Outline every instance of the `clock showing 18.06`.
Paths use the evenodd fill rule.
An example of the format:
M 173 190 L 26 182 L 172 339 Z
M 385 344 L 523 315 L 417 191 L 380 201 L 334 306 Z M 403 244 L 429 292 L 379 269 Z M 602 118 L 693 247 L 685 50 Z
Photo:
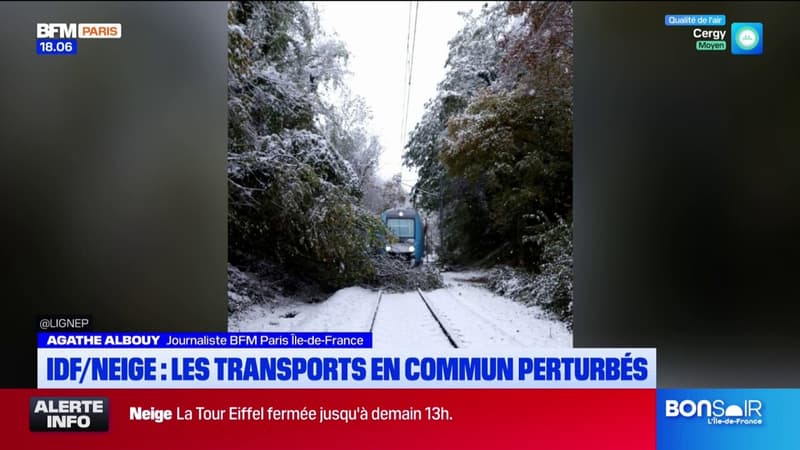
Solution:
M 42 55 L 72 55 L 77 53 L 77 39 L 37 39 L 37 54 Z

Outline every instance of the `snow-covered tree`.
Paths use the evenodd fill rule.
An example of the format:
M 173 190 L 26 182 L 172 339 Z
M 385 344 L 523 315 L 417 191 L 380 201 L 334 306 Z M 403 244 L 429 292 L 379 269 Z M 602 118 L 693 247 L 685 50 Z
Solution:
M 317 119 L 317 127 L 333 148 L 349 162 L 354 171 L 358 187 L 361 192 L 368 181 L 374 174 L 382 149 L 381 145 L 377 137 L 368 131 L 368 125 L 372 118 L 372 114 L 364 99 L 351 93 L 349 89 L 344 87 L 329 92 L 322 105 L 322 109 Z
M 424 115 L 412 132 L 404 162 L 419 168 L 418 187 L 423 207 L 433 210 L 440 209 L 443 238 L 441 255 L 443 260 L 505 262 L 528 269 L 542 277 L 540 293 L 556 306 L 566 308 L 571 298 L 572 136 L 572 6 L 566 2 L 527 2 L 513 1 L 486 6 L 476 15 L 465 15 L 465 26 L 451 41 L 445 79 L 439 84 L 436 97 L 427 103 Z
M 325 108 L 319 90 L 336 88 L 345 70 L 347 54 L 341 42 L 322 33 L 315 8 L 299 2 L 230 3 L 229 14 L 229 147 L 228 152 L 229 218 L 228 222 L 230 258 L 245 254 L 267 259 L 289 270 L 302 273 L 329 287 L 335 287 L 374 276 L 368 255 L 370 247 L 381 230 L 381 225 L 375 217 L 358 206 L 359 178 L 351 163 L 341 152 L 343 148 L 329 138 L 333 135 L 347 135 L 351 130 L 321 130 L 318 119 Z
M 520 88 L 535 92 L 540 97 L 549 96 L 572 100 L 573 33 L 573 25 L 572 4 L 568 2 L 513 1 L 508 3 L 507 12 L 512 19 L 509 23 L 508 31 L 499 42 L 502 49 L 502 59 L 499 66 L 499 79 L 506 89 L 513 90 Z
M 497 44 L 508 21 L 504 2 L 483 5 L 478 13 L 461 13 L 465 22 L 463 28 L 450 40 L 445 77 L 438 85 L 437 95 L 426 104 L 423 116 L 411 133 L 404 157 L 404 164 L 418 168 L 419 177 L 415 189 L 419 206 L 430 211 L 442 211 L 441 225 L 446 242 L 452 242 L 449 253 L 447 248 L 441 249 L 443 255 L 452 254 L 464 241 L 463 225 L 470 225 L 460 214 L 469 209 L 476 219 L 485 215 L 478 209 L 462 204 L 467 199 L 478 201 L 481 197 L 480 189 L 448 173 L 440 158 L 440 154 L 448 139 L 447 126 L 449 119 L 461 113 L 475 95 L 493 85 L 497 77 L 501 55 Z M 475 241 L 492 245 L 494 241 L 483 236 L 475 235 Z M 471 201 L 474 207 L 480 204 Z
M 571 216 L 572 200 L 572 11 L 569 3 L 510 2 L 506 10 L 510 19 L 498 44 L 500 49 L 499 82 L 471 97 L 467 109 L 448 120 L 448 138 L 443 141 L 440 157 L 451 176 L 464 177 L 483 192 L 489 214 L 487 226 L 509 243 L 509 253 L 521 266 L 536 267 L 541 261 L 542 248 L 534 237 L 546 225 Z

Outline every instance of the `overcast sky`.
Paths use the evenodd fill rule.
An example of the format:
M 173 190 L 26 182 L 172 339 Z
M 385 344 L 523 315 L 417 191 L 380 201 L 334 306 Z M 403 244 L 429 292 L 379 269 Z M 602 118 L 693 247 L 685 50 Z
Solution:
M 373 113 L 372 129 L 379 137 L 384 149 L 378 172 L 379 176 L 387 179 L 402 170 L 404 184 L 413 184 L 416 180 L 416 174 L 403 167 L 401 157 L 408 134 L 401 136 L 403 115 L 405 66 L 410 4 L 414 12 L 417 2 L 315 2 L 319 8 L 323 27 L 329 31 L 335 31 L 344 42 L 351 54 L 349 68 L 352 73 L 349 83 L 351 90 L 365 99 Z M 484 2 L 426 2 L 418 2 L 418 9 L 411 91 L 406 134 L 411 131 L 422 115 L 425 102 L 435 95 L 437 84 L 444 76 L 449 41 L 464 23 L 457 11 L 479 10 Z

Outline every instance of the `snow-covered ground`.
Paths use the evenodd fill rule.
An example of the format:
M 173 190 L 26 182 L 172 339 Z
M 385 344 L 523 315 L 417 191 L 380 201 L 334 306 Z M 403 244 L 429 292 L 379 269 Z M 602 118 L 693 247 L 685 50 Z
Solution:
M 373 341 L 374 349 L 426 349 L 451 348 L 449 341 L 416 291 L 383 295 L 375 316 L 379 292 L 351 287 L 336 292 L 328 300 L 318 303 L 307 303 L 288 300 L 269 305 L 256 305 L 232 315 L 229 321 L 229 331 L 369 331 L 374 315 Z M 480 272 L 444 272 L 445 288 L 423 293 L 439 319 L 452 336 L 459 348 L 488 348 L 493 349 L 518 347 L 567 348 L 572 346 L 572 336 L 563 323 L 548 318 L 540 308 L 526 306 L 492 293 L 472 280 L 486 275 Z
M 282 299 L 274 304 L 256 305 L 232 315 L 229 319 L 229 331 L 368 331 L 372 320 L 377 299 L 377 292 L 357 287 L 349 287 L 338 291 L 325 301 L 317 303 L 311 303 Z
M 572 335 L 563 323 L 549 318 L 539 307 L 529 307 L 502 296 L 497 295 L 469 280 L 486 276 L 480 272 L 447 272 L 443 274 L 445 287 L 424 294 L 448 330 L 454 332 L 458 347 L 514 347 L 567 348 L 572 347 Z

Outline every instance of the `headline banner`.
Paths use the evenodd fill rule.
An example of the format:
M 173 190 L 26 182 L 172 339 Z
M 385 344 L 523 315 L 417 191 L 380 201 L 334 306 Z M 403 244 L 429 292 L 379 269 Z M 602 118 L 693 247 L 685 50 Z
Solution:
M 401 353 L 367 349 L 359 350 L 327 349 L 294 349 L 289 352 L 269 349 L 239 348 L 39 348 L 38 353 L 38 388 L 595 388 L 631 388 L 654 389 L 656 385 L 656 349 L 527 349 L 482 351 L 461 349 L 437 352 Z

